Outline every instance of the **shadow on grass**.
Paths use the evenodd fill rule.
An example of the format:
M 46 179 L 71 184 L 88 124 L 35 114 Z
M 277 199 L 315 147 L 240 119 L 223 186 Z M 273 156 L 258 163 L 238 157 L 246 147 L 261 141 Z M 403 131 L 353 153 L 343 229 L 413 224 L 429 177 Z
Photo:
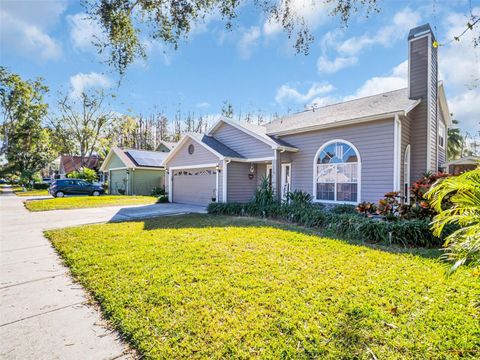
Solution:
M 429 259 L 438 259 L 442 253 L 441 249 L 421 248 L 407 248 L 396 245 L 391 245 L 368 243 L 352 239 L 340 238 L 335 235 L 332 230 L 317 228 L 316 229 L 308 228 L 269 219 L 263 219 L 247 217 L 241 217 L 217 215 L 199 214 L 185 214 L 182 216 L 165 216 L 141 220 L 144 224 L 144 230 L 172 229 L 191 228 L 224 227 L 272 227 L 288 231 L 320 237 L 329 238 L 347 243 L 356 246 L 365 246 L 369 248 L 396 254 L 409 254 Z M 137 222 L 140 220 L 131 220 Z

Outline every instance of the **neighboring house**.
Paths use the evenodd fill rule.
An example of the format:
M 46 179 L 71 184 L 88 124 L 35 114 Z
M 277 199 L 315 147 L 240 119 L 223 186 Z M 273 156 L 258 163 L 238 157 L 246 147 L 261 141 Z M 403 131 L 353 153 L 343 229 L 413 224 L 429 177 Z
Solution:
M 160 187 L 164 188 L 165 182 L 165 170 L 162 164 L 168 153 L 162 152 L 149 151 L 128 149 L 112 148 L 108 154 L 100 169 L 104 174 L 108 174 L 108 189 L 110 194 L 143 195 L 150 195 L 153 189 Z
M 55 170 L 55 178 L 64 179 L 70 173 L 74 171 L 79 171 L 83 167 L 89 168 L 94 170 L 98 172 L 102 159 L 97 155 L 93 155 L 90 157 L 84 157 L 83 166 L 82 163 L 82 157 L 80 156 L 62 155 L 51 164 L 59 170 Z
M 425 171 L 437 171 L 445 166 L 446 134 L 451 122 L 443 85 L 438 79 L 437 50 L 433 45 L 434 37 L 429 25 L 424 25 L 411 30 L 408 37 L 409 47 L 409 69 L 408 88 L 393 91 L 301 112 L 278 119 L 262 127 L 222 118 L 205 135 L 187 134 L 168 155 L 164 163 L 167 169 L 170 201 L 206 205 L 214 199 L 219 202 L 244 202 L 250 200 L 263 177 L 269 177 L 277 198 L 284 198 L 288 192 L 296 189 L 311 193 L 315 202 L 355 204 L 364 201 L 376 202 L 388 192 L 399 191 L 406 195 L 412 182 L 421 177 Z
M 170 152 L 177 144 L 176 142 L 162 141 L 160 143 L 155 150 L 155 151 L 160 152 Z
M 480 166 L 480 156 L 469 156 L 450 161 L 446 163 L 446 167 L 449 174 L 456 175 L 464 172 L 473 170 Z

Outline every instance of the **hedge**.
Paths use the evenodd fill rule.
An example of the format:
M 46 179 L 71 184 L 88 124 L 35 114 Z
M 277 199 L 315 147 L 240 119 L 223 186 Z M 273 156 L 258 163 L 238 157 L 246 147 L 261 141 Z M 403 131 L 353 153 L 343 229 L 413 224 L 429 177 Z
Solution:
M 335 207 L 328 209 L 321 205 L 311 204 L 296 206 L 284 203 L 271 205 L 263 208 L 253 203 L 212 203 L 207 207 L 210 214 L 241 216 L 249 216 L 262 217 L 286 221 L 313 228 L 321 228 L 333 231 L 337 236 L 364 242 L 394 244 L 418 247 L 440 247 L 444 240 L 433 235 L 430 228 L 429 220 L 408 220 L 386 221 L 371 218 L 352 212 L 351 208 L 343 206 L 339 209 Z

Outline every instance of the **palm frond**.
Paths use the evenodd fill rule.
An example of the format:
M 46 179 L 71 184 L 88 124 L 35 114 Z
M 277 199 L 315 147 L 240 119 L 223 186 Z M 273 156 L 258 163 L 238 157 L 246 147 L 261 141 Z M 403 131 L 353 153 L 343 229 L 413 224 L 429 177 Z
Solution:
M 438 213 L 431 223 L 433 232 L 437 236 L 441 235 L 446 225 L 453 224 L 461 227 L 446 237 L 444 246 L 447 248 L 446 256 L 449 260 L 456 261 L 450 271 L 454 271 L 460 266 L 468 262 L 472 263 L 476 266 L 480 265 L 480 166 L 477 169 L 467 172 L 455 177 L 445 178 L 435 183 L 426 195 L 427 198 Z M 446 203 L 451 204 L 448 208 L 444 208 Z

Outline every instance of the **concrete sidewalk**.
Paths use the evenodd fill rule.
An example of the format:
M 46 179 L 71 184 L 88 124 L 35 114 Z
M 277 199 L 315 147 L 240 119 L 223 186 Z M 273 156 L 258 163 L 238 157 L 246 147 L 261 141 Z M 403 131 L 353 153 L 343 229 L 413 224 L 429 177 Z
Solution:
M 23 205 L 23 199 L 11 194 L 0 195 L 0 359 L 132 359 L 134 355 L 120 339 L 117 333 L 107 328 L 98 311 L 87 303 L 87 296 L 83 289 L 72 281 L 61 261 L 49 242 L 43 235 L 43 230 L 97 222 L 116 221 L 191 212 L 204 212 L 205 208 L 176 204 L 163 204 L 143 206 L 98 208 L 41 212 L 28 212 Z

